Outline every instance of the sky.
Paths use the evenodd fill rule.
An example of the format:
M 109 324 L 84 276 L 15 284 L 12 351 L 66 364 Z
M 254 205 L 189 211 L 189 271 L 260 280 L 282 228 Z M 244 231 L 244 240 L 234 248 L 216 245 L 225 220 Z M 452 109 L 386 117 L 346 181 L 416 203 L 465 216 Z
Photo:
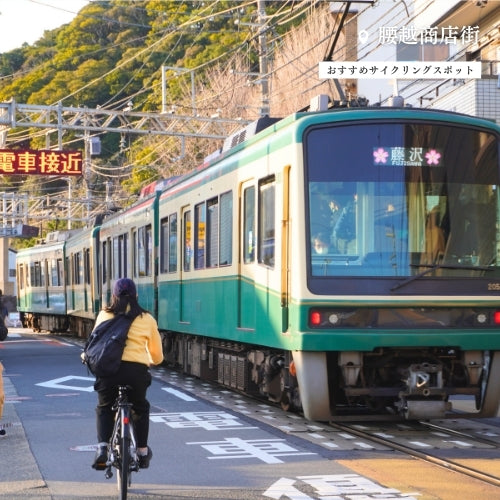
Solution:
M 90 0 L 0 0 L 0 54 L 22 46 L 25 42 L 31 45 L 43 36 L 44 31 L 54 29 L 70 22 L 78 12 Z

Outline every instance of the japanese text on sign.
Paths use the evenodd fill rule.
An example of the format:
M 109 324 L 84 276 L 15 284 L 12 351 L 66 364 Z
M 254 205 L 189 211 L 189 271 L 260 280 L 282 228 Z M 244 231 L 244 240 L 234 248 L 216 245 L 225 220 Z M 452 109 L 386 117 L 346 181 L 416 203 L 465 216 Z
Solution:
M 414 45 L 419 44 L 421 45 L 426 44 L 437 45 L 438 43 L 451 44 L 456 45 L 458 41 L 464 44 L 469 43 L 477 43 L 479 36 L 479 26 L 464 26 L 460 27 L 450 25 L 442 28 L 434 27 L 418 28 L 414 26 L 404 26 L 400 27 L 390 26 L 379 27 L 379 42 L 382 44 L 396 44 L 400 43 Z
M 377 147 L 373 149 L 373 160 L 375 165 L 416 166 L 442 166 L 442 161 L 443 157 L 442 152 L 434 148 L 429 148 L 425 149 L 420 147 L 413 147 L 409 148 L 401 147 Z
M 82 175 L 82 168 L 83 160 L 81 151 L 31 150 L 14 150 L 0 149 L 0 174 L 24 175 L 28 174 L 32 175 L 36 174 L 43 175 L 62 175 L 67 176 Z
M 350 61 L 336 62 L 324 61 L 319 63 L 319 78 L 323 79 L 334 78 L 356 78 L 371 79 L 382 78 L 405 79 L 481 79 L 481 62 L 474 61 L 468 62 L 461 61 L 455 62 L 423 62 L 419 61 L 389 62 L 361 61 Z

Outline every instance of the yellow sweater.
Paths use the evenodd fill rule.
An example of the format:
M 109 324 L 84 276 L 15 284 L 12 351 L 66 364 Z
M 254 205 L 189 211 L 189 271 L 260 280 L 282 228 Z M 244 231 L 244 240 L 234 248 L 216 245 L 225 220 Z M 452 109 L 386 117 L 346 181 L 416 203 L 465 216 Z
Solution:
M 141 363 L 147 365 L 157 365 L 163 361 L 162 343 L 158 328 L 156 321 L 150 313 L 144 313 L 134 319 L 129 330 L 127 339 L 122 357 L 122 361 L 127 361 Z M 113 313 L 102 310 L 96 319 L 95 326 L 103 321 L 113 318 Z

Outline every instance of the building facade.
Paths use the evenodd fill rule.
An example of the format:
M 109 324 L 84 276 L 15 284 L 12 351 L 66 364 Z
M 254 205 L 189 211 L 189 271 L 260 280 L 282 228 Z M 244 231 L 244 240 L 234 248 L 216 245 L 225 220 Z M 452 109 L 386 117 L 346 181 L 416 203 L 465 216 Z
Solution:
M 500 43 L 500 2 L 491 0 L 380 0 L 369 5 L 363 4 L 354 7 L 353 15 L 356 19 L 358 32 L 357 51 L 359 61 L 426 61 L 430 62 L 463 61 L 481 62 L 481 79 L 456 78 L 422 79 L 393 79 L 389 77 L 381 79 L 358 79 L 357 86 L 358 95 L 367 98 L 370 104 L 388 105 L 391 96 L 398 95 L 404 97 L 406 105 L 444 109 L 471 114 L 500 122 L 500 81 L 499 77 Z

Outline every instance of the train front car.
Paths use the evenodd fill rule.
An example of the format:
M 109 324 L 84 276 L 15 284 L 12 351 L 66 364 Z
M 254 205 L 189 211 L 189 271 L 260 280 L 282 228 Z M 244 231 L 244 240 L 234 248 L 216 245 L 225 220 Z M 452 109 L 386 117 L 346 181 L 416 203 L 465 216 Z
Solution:
M 297 142 L 303 142 L 304 191 L 290 194 L 304 197 L 304 203 L 289 204 L 293 231 L 304 231 L 305 239 L 292 235 L 291 272 L 290 331 L 293 358 L 304 414 L 312 420 L 327 420 L 355 413 L 390 413 L 410 419 L 449 417 L 455 397 L 473 400 L 475 408 L 466 415 L 478 417 L 496 416 L 500 395 L 500 228 L 499 128 L 492 123 L 456 114 L 427 110 L 397 109 L 360 109 L 308 115 L 297 120 Z M 304 268 L 303 280 L 297 274 Z

